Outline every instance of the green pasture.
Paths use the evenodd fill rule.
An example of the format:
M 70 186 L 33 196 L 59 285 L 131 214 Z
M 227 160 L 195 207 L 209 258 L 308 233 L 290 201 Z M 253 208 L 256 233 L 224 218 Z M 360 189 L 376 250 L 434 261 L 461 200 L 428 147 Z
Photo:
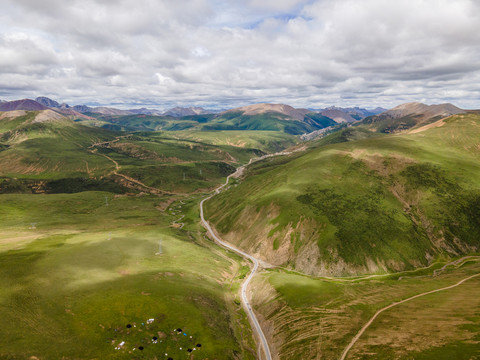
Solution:
M 254 357 L 243 350 L 230 304 L 226 299 L 229 290 L 223 286 L 224 275 L 230 272 L 231 263 L 194 240 L 193 235 L 168 227 L 175 217 L 156 209 L 170 199 L 153 196 L 125 197 L 103 192 L 84 192 L 75 194 L 41 195 L 12 194 L 0 196 L 0 304 L 0 315 L 3 325 L 0 330 L 0 358 L 57 358 L 74 359 L 83 358 L 140 359 L 163 358 L 166 352 L 173 358 L 188 358 L 186 350 L 201 344 L 194 354 L 196 358 L 233 358 L 237 356 Z M 189 337 L 171 331 L 180 327 Z M 126 345 L 120 350 L 114 349 L 122 340 Z M 141 326 L 149 318 L 156 319 L 152 324 Z M 162 342 L 152 343 L 152 336 L 158 337 Z M 127 323 L 137 327 L 126 328 Z

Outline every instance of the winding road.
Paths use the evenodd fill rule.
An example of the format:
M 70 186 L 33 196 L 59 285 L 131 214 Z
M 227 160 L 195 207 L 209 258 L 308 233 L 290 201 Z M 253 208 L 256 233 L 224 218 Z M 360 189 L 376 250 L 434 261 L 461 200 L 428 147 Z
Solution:
M 247 259 L 251 260 L 254 265 L 249 275 L 243 283 L 241 289 L 241 297 L 244 307 L 256 333 L 261 342 L 264 352 L 266 360 L 272 360 L 272 359 L 268 343 L 256 316 L 253 311 L 247 296 L 247 289 L 249 284 L 259 267 L 259 260 L 251 255 L 220 239 L 214 232 L 210 225 L 205 219 L 203 206 L 205 201 L 220 193 L 228 184 L 231 177 L 239 177 L 243 172 L 247 165 L 238 167 L 235 172 L 227 177 L 226 182 L 217 188 L 216 188 L 214 193 L 203 199 L 200 203 L 200 214 L 201 222 L 211 236 L 217 243 L 226 248 L 233 251 Z M 248 165 L 256 161 L 275 156 L 291 154 L 293 152 L 280 152 L 274 154 L 266 155 L 255 159 L 251 159 Z

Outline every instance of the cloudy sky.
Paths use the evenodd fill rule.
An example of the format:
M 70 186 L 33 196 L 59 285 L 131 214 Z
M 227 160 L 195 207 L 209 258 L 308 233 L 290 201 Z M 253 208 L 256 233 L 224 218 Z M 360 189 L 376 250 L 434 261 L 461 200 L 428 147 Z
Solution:
M 0 99 L 9 100 L 43 95 L 68 104 L 139 105 L 161 108 L 177 105 L 197 105 L 222 108 L 261 102 L 287 103 L 294 106 L 318 108 L 328 105 L 357 105 L 367 107 L 389 107 L 410 101 L 432 103 L 451 102 L 466 108 L 480 108 L 480 2 L 472 0 L 142 0 L 3 0 L 0 15 Z

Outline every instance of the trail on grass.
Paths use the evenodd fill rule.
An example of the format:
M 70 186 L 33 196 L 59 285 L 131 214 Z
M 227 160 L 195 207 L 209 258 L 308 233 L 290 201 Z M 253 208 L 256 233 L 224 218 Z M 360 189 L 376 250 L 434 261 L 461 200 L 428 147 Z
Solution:
M 473 275 L 466 278 L 453 285 L 438 289 L 419 294 L 416 295 L 398 302 L 393 303 L 377 311 L 372 318 L 368 321 L 351 341 L 345 349 L 341 355 L 340 360 L 344 360 L 346 357 L 349 351 L 354 345 L 366 330 L 381 313 L 393 307 L 409 301 L 426 295 L 451 289 L 456 287 L 471 279 L 480 275 L 480 273 Z
M 214 193 L 203 199 L 200 203 L 200 216 L 202 224 L 210 235 L 217 243 L 226 248 L 235 252 L 245 258 L 250 260 L 254 265 L 249 275 L 242 284 L 241 291 L 241 295 L 242 303 L 250 320 L 253 325 L 253 329 L 257 334 L 261 342 L 264 352 L 266 360 L 270 360 L 272 359 L 268 343 L 261 327 L 248 299 L 247 292 L 248 286 L 251 280 L 259 268 L 259 260 L 253 256 L 220 239 L 214 232 L 211 226 L 206 220 L 204 216 L 204 202 L 210 199 L 214 196 L 218 194 L 228 185 L 230 178 L 237 178 L 241 176 L 247 166 L 254 162 L 275 156 L 288 155 L 294 152 L 293 151 L 289 152 L 284 151 L 278 153 L 266 155 L 258 158 L 250 159 L 249 164 L 238 167 L 235 172 L 227 177 L 226 182 L 217 188 Z M 304 149 L 301 148 L 294 151 L 300 151 Z
M 147 192 L 154 194 L 179 195 L 178 193 L 163 190 L 153 187 L 147 185 L 138 180 L 123 174 L 119 173 L 120 167 L 119 163 L 107 155 L 103 154 L 96 154 L 104 157 L 110 161 L 114 164 L 115 168 L 112 172 L 114 175 L 122 178 L 128 182 L 135 184 L 142 188 Z M 120 141 L 121 138 L 125 138 L 127 136 L 121 136 L 112 141 L 105 142 L 99 143 L 95 143 L 90 146 L 91 149 L 98 146 L 102 146 L 109 145 L 116 142 Z M 90 150 L 90 152 L 95 153 L 94 150 Z M 88 170 L 88 163 L 87 165 L 87 172 Z
M 181 215 L 178 219 L 173 221 L 172 224 L 173 225 L 177 225 L 178 230 L 179 229 L 182 229 L 184 227 L 185 223 L 181 222 L 182 223 L 178 222 L 181 221 L 185 216 L 186 215 Z

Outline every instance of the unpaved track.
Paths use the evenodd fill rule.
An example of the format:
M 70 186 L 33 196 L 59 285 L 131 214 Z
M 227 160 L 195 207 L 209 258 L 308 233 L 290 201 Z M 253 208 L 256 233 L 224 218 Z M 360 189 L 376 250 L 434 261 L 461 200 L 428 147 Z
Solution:
M 393 307 L 409 301 L 430 294 L 447 290 L 454 288 L 475 277 L 480 276 L 480 273 L 465 278 L 457 283 L 453 285 L 446 287 L 430 291 L 416 295 L 398 302 L 393 303 L 377 311 L 374 315 L 364 326 L 351 341 L 342 354 L 339 360 L 344 360 L 346 357 L 349 351 L 354 345 L 362 335 L 378 316 L 378 315 L 387 310 Z

